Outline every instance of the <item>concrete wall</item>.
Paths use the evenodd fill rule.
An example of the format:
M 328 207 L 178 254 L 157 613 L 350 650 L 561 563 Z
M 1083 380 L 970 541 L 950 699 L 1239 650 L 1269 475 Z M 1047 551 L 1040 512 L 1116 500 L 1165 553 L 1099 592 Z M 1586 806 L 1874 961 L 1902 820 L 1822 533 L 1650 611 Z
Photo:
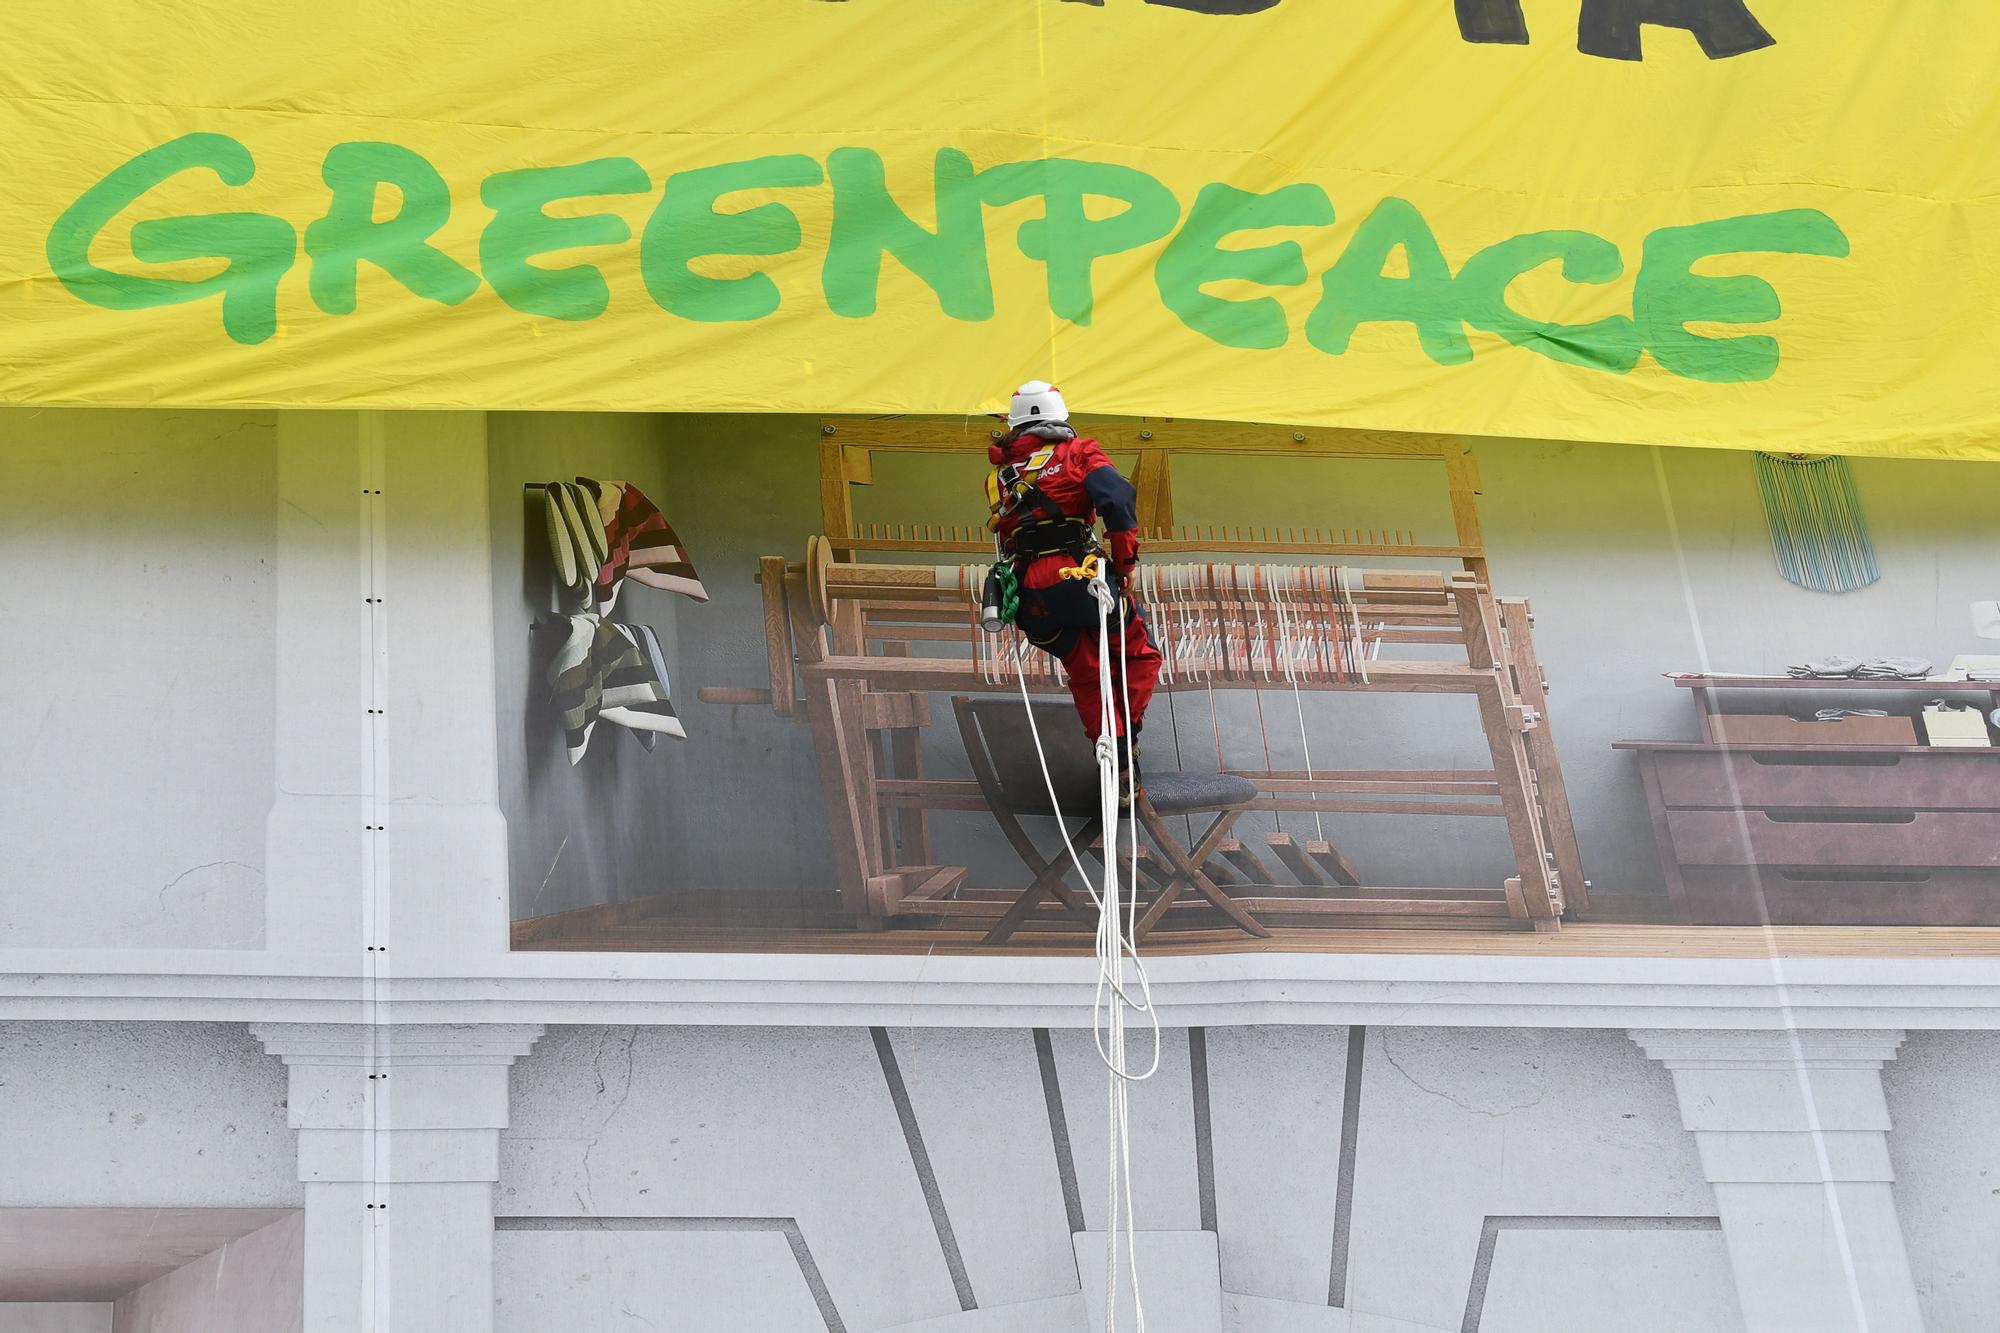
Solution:
M 0 1303 L 0 1333 L 113 1333 L 113 1309 L 110 1303 L 65 1303 Z
M 512 1127 L 502 1137 L 497 1328 L 526 1333 L 561 1315 L 577 1333 L 617 1330 L 986 1328 L 1083 1332 L 1076 1233 L 1104 1232 L 1104 1074 L 1085 1033 L 955 1029 L 595 1029 L 554 1030 L 513 1071 Z M 1620 1033 L 1249 1027 L 1167 1031 L 1160 1072 L 1131 1090 L 1138 1229 L 1165 1237 L 1207 1237 L 1217 1275 L 1188 1298 L 1248 1333 L 1337 1328 L 1502 1329 L 1515 1333 L 1674 1333 L 1742 1327 L 1712 1194 L 1664 1073 Z
M 303 1326 L 304 1216 L 296 1214 L 239 1238 L 197 1260 L 148 1283 L 117 1301 L 111 1333 L 299 1333 Z
M 256 947 L 264 929 L 264 819 L 271 802 L 274 625 L 271 598 L 276 503 L 272 413 L 0 409 L 0 614 L 10 628 L 0 667 L 0 774 L 0 847 L 0 946 Z
M 0 1207 L 290 1207 L 300 1202 L 293 1133 L 287 1126 L 285 1069 L 236 1024 L 0 1023 Z
M 1988 1093 L 2000 1078 L 2000 1036 L 1988 1033 L 1912 1033 L 1898 1059 L 1885 1070 L 1884 1085 L 1896 1128 L 1889 1141 L 1915 1278 L 1932 1329 L 1987 1328 L 2000 1308 L 2000 1270 L 1990 1258 L 2000 1247 L 2000 1107 Z
M 1749 1190 L 1782 1195 L 1795 1145 L 1797 1080 L 1759 1034 L 1654 1034 L 1637 1043 L 1623 1031 L 1246 1025 L 1165 1031 L 1159 1072 L 1131 1091 L 1135 1209 L 1160 1328 L 1226 1333 L 1667 1332 L 1833 1326 L 1744 1318 L 1736 1291 L 1747 1283 L 1770 1310 L 1825 1305 L 1824 1293 L 1772 1285 L 1803 1238 L 1729 1220 Z M 782 1330 L 918 1333 L 1084 1333 L 1105 1228 L 1104 1075 L 1084 1031 L 1035 1029 L 644 1027 L 554 1028 L 512 1066 L 506 1107 L 452 1106 L 441 1071 L 396 1067 L 426 1126 L 461 1114 L 502 1128 L 491 1202 L 491 1251 L 424 1227 L 424 1186 L 434 1130 L 382 1151 L 376 1166 L 403 1180 L 391 1252 L 414 1264 L 491 1268 L 495 1328 L 503 1333 Z M 298 1207 L 295 1175 L 332 1166 L 325 1144 L 295 1164 L 272 1067 L 227 1026 L 50 1024 L 0 1029 L 1 1204 L 52 1207 Z M 1986 1258 L 2000 1242 L 1999 1125 L 1986 1105 L 2000 1070 L 2000 1034 L 1916 1033 L 1886 1067 L 1892 1211 L 1871 1218 L 1907 1238 L 1923 1328 L 1981 1328 L 1999 1296 Z M 301 1250 L 314 1233 L 294 1215 L 247 1234 L 119 1300 L 117 1333 L 280 1333 L 299 1327 Z M 321 1274 L 352 1298 L 361 1273 L 334 1263 L 360 1215 L 361 1191 L 325 1203 Z M 1825 1086 L 1826 1153 L 1860 1163 L 1854 1092 Z M 1859 1047 L 1806 1043 L 1837 1080 L 1870 1068 Z M 1709 1095 L 1660 1064 L 1659 1041 L 1682 1042 Z M 1764 1080 L 1776 1102 L 1738 1105 L 1716 1079 Z M 436 1050 L 456 1072 L 481 1038 L 473 1026 Z M 1707 1183 L 1734 1160 L 1778 1183 Z M 1683 1117 L 1735 1127 L 1696 1140 Z

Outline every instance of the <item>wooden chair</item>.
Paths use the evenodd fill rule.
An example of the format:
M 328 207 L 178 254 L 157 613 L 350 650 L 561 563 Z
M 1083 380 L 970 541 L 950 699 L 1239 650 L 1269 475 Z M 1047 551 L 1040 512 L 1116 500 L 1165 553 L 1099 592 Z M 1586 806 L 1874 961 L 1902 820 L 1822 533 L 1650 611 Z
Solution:
M 1076 847 L 1099 847 L 1099 855 L 1118 855 L 1117 847 L 1104 844 L 1096 758 L 1069 702 L 1036 700 L 1032 727 L 1019 697 L 954 697 L 952 702 L 973 774 L 1000 828 L 1032 874 L 1031 882 L 983 938 L 985 943 L 1003 943 L 1047 897 L 1080 916 L 1092 908 L 1089 899 L 1065 883 L 1070 864 L 1066 849 L 1045 856 L 1020 823 L 1022 816 L 1038 815 L 1083 821 L 1069 839 Z M 1133 815 L 1165 863 L 1152 868 L 1161 885 L 1141 915 L 1135 932 L 1142 939 L 1189 888 L 1252 936 L 1268 937 L 1270 932 L 1204 870 L 1244 809 L 1260 795 L 1250 780 L 1223 773 L 1176 772 L 1150 773 L 1142 770 L 1143 789 L 1134 802 Z M 1167 816 L 1213 814 L 1214 818 L 1189 850 L 1164 823 Z M 1047 763 L 1046 778 L 1034 744 L 1038 733 Z M 1057 799 L 1051 811 L 1050 783 Z

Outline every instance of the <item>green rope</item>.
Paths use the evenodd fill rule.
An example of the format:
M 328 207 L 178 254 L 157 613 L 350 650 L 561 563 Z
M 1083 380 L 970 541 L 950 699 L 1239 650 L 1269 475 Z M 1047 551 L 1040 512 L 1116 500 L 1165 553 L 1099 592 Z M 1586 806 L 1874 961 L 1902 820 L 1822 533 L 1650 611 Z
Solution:
M 1020 588 L 1018 575 L 1010 561 L 1001 560 L 994 563 L 990 572 L 999 582 L 1001 593 L 1000 611 L 1002 622 L 1010 624 L 1015 623 L 1020 604 Z

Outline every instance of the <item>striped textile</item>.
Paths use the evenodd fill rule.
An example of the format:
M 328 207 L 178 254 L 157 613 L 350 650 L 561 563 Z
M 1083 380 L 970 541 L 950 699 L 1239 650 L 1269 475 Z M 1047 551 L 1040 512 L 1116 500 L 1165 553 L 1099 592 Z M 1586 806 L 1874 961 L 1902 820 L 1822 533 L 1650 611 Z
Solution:
M 594 601 L 600 612 L 614 608 L 623 578 L 706 602 L 709 596 L 677 533 L 657 508 L 637 487 L 622 481 L 578 478 L 577 486 L 596 500 L 596 516 L 605 531 L 606 551 L 594 575 Z
M 609 543 L 595 494 L 575 483 L 544 483 L 546 497 L 545 514 L 549 547 L 559 583 L 575 598 L 588 596 L 609 553 Z
M 671 707 L 657 639 L 648 627 L 619 625 L 592 613 L 565 616 L 568 630 L 547 671 L 552 700 L 561 717 L 566 751 L 572 766 L 581 761 L 600 718 L 647 734 L 685 735 Z
M 653 750 L 661 733 L 683 739 L 686 733 L 672 705 L 669 680 L 663 654 L 656 634 L 651 626 L 618 624 L 614 627 L 641 652 L 656 689 L 656 697 L 621 705 L 604 707 L 600 714 L 601 719 L 626 727 L 647 751 Z

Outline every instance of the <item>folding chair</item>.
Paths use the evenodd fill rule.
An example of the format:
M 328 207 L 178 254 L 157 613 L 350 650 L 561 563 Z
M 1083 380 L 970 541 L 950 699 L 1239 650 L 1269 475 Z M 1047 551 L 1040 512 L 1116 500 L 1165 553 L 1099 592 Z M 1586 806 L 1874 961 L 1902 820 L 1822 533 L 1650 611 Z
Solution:
M 1192 888 L 1246 933 L 1267 939 L 1272 933 L 1210 877 L 1204 870 L 1244 809 L 1260 792 L 1253 781 L 1239 776 L 1215 772 L 1173 771 L 1154 773 L 1141 769 L 1142 789 L 1133 802 L 1133 816 L 1168 863 L 1169 880 L 1142 913 L 1134 929 L 1134 939 L 1143 939 L 1186 888 Z M 1163 816 L 1200 814 L 1212 813 L 1215 817 L 1195 841 L 1193 850 L 1185 849 L 1164 822 Z
M 1044 899 L 1053 896 L 1072 912 L 1087 914 L 1090 900 L 1067 885 L 1068 851 L 1045 856 L 1019 823 L 1022 815 L 1039 815 L 1084 821 L 1070 841 L 1079 848 L 1091 845 L 1102 833 L 1096 758 L 1068 702 L 1035 701 L 1033 731 L 1018 697 L 954 697 L 952 702 L 973 774 L 1000 828 L 1031 871 L 1032 881 L 983 939 L 986 944 L 1005 941 Z M 1166 862 L 1159 872 L 1165 882 L 1141 915 L 1136 934 L 1149 932 L 1184 891 L 1191 888 L 1247 933 L 1266 938 L 1271 933 L 1203 871 L 1245 806 L 1259 795 L 1255 783 L 1223 773 L 1143 772 L 1144 789 L 1134 804 L 1134 817 Z M 1212 812 L 1215 818 L 1189 851 L 1166 826 L 1164 816 Z M 1049 771 L 1046 779 L 1034 744 L 1038 731 Z M 1055 809 L 1051 809 L 1049 782 L 1055 789 Z M 1116 847 L 1106 845 L 1103 855 L 1117 855 Z

